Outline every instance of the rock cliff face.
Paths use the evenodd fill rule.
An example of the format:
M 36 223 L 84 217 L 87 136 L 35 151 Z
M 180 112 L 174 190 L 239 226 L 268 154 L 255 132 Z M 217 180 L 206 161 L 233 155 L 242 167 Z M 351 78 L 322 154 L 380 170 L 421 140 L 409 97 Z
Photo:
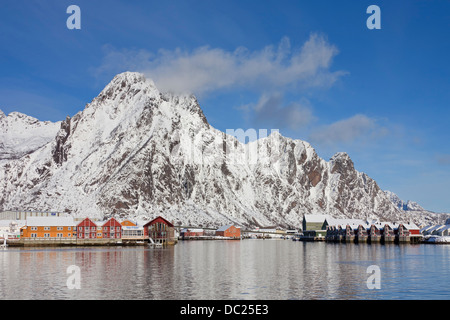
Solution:
M 12 115 L 0 114 L 2 141 L 0 148 L 0 210 L 41 210 L 66 211 L 74 215 L 98 217 L 109 216 L 147 218 L 160 214 L 177 223 L 199 225 L 219 225 L 231 222 L 246 226 L 262 226 L 277 225 L 285 227 L 300 227 L 303 214 L 316 213 L 330 214 L 335 217 L 376 218 L 383 220 L 405 220 L 405 215 L 378 186 L 376 182 L 365 174 L 355 170 L 353 162 L 346 153 L 337 153 L 328 162 L 320 158 L 309 143 L 284 137 L 276 132 L 264 138 L 245 144 L 240 143 L 237 138 L 219 131 L 210 126 L 194 96 L 178 96 L 159 92 L 152 81 L 137 73 L 126 72 L 116 76 L 84 110 L 58 123 L 33 122 L 23 126 L 47 128 L 38 143 L 28 144 L 24 138 L 20 148 L 10 140 L 16 127 L 10 124 Z M 407 216 L 408 220 L 414 220 L 414 216 Z M 5 126 L 10 131 L 5 135 Z

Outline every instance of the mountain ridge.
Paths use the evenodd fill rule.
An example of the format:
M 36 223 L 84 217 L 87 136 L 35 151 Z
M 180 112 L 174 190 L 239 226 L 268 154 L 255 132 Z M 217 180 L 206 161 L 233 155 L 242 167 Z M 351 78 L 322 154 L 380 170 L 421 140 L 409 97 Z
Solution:
M 338 218 L 378 218 L 384 220 L 434 220 L 432 215 L 415 216 L 401 211 L 367 174 L 355 170 L 354 163 L 346 152 L 337 153 L 328 162 L 320 158 L 308 142 L 284 137 L 278 132 L 244 145 L 235 137 L 213 128 L 208 122 L 195 97 L 191 95 L 178 95 L 160 92 L 153 82 L 140 73 L 126 72 L 116 76 L 81 112 L 58 123 L 59 127 L 53 138 L 39 148 L 11 158 L 0 160 L 1 192 L 0 209 L 41 210 L 65 211 L 76 216 L 106 217 L 111 216 L 143 219 L 161 214 L 179 224 L 210 225 L 233 223 L 245 226 L 277 225 L 287 227 L 299 227 L 304 214 L 313 213 L 329 214 Z

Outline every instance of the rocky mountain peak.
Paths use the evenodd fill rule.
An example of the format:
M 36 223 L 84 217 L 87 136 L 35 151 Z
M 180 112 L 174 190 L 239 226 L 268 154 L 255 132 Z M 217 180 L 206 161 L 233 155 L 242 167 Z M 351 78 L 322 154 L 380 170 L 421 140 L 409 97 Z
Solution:
M 40 122 L 30 127 L 47 128 L 45 138 L 30 149 L 29 135 L 22 141 L 28 156 L 6 157 L 7 161 L 0 162 L 0 210 L 66 211 L 75 215 L 105 218 L 110 216 L 147 219 L 161 214 L 178 224 L 201 226 L 235 223 L 245 226 L 275 225 L 289 227 L 299 227 L 304 214 L 319 213 L 342 217 L 364 218 L 369 214 L 398 221 L 400 211 L 368 176 L 355 170 L 353 162 L 345 152 L 337 153 L 327 162 L 320 158 L 309 143 L 284 137 L 278 132 L 272 132 L 268 137 L 246 144 L 210 126 L 194 96 L 159 92 L 153 82 L 140 73 L 126 72 L 116 76 L 85 109 L 59 123 L 41 127 Z M 0 142 L 12 143 L 22 128 L 17 121 L 10 126 L 12 135 L 0 137 Z M 259 147 L 257 161 L 248 161 L 244 153 L 252 144 Z
M 406 201 L 402 200 L 398 195 L 386 189 L 385 193 L 393 204 L 397 206 L 400 210 L 405 211 L 425 211 L 425 209 L 416 202 L 408 200 Z
M 345 152 L 339 152 L 332 156 L 330 160 L 331 168 L 331 173 L 344 173 L 350 171 L 354 171 L 354 164 L 349 155 Z
M 139 94 L 158 96 L 159 92 L 152 80 L 146 79 L 143 74 L 135 72 L 125 72 L 115 76 L 111 81 L 100 93 L 87 107 L 96 107 L 101 104 L 122 103 L 126 100 L 130 100 L 131 99 Z

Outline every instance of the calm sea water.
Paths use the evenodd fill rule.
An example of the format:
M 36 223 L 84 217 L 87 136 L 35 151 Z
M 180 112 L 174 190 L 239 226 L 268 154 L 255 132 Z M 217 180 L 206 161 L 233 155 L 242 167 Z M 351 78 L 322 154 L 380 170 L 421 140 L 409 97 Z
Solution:
M 0 290 L 2 299 L 212 299 L 406 299 L 450 299 L 450 245 L 387 245 L 312 243 L 287 240 L 244 240 L 240 241 L 180 241 L 176 246 L 163 248 L 140 247 L 64 248 L 10 248 L 0 251 Z M 371 264 L 380 267 L 380 289 L 368 290 L 367 279 L 372 275 L 366 271 Z M 80 289 L 68 289 L 67 284 L 68 277 L 67 268 L 72 265 L 78 266 L 80 271 Z

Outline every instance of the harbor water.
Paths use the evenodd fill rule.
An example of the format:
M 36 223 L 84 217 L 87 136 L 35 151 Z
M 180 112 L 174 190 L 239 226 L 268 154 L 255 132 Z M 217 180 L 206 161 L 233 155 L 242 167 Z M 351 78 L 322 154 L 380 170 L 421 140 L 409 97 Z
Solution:
M 297 242 L 289 240 L 271 240 L 213 241 L 199 240 L 194 241 L 179 241 L 176 246 L 158 247 L 143 246 L 135 247 L 77 247 L 45 248 L 8 248 L 0 250 L 0 289 L 3 299 L 156 299 L 162 300 L 229 299 L 249 300 L 258 299 L 284 300 L 301 299 L 428 299 L 450 299 L 450 245 L 400 245 L 340 244 L 320 242 Z M 376 275 L 379 286 L 375 288 L 369 286 Z M 371 272 L 371 266 L 377 266 L 378 274 Z M 79 285 L 74 288 L 71 284 L 74 278 Z

